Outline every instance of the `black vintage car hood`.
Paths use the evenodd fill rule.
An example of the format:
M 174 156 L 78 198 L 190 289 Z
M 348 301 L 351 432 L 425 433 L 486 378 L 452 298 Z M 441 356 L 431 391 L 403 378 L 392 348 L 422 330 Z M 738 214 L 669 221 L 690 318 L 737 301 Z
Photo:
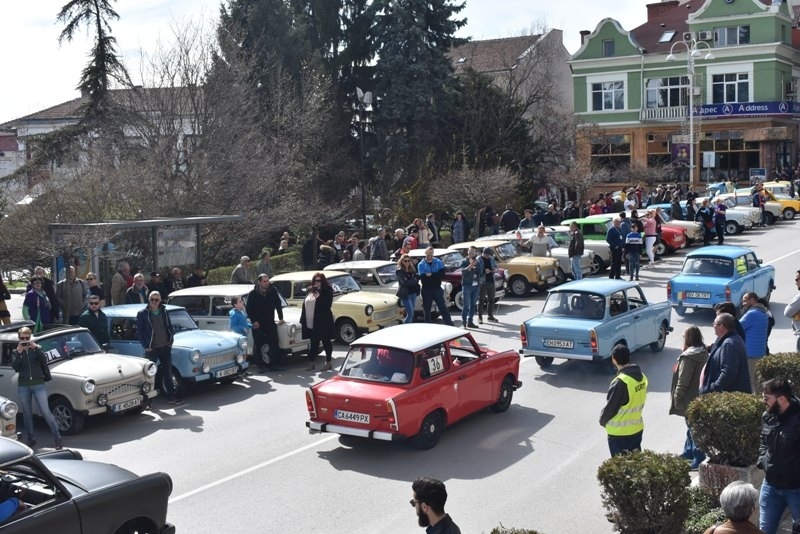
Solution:
M 88 493 L 123 482 L 139 478 L 136 474 L 114 465 L 82 460 L 41 458 L 42 463 L 72 492 L 74 496 L 80 493 Z

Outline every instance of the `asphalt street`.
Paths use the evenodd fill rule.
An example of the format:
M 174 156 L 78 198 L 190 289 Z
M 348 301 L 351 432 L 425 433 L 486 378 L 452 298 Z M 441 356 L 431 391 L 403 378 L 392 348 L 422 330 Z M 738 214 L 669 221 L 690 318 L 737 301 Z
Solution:
M 605 432 L 597 421 L 611 376 L 605 366 L 585 362 L 557 361 L 548 371 L 542 371 L 530 357 L 521 362 L 522 389 L 515 393 L 512 407 L 505 413 L 481 412 L 447 429 L 437 447 L 419 452 L 405 444 L 340 439 L 335 435 L 309 435 L 303 389 L 331 373 L 307 373 L 305 359 L 289 360 L 287 372 L 250 377 L 233 384 L 195 388 L 180 407 L 169 406 L 161 396 L 144 415 L 91 418 L 82 434 L 65 437 L 65 446 L 80 450 L 86 459 L 114 463 L 140 474 L 156 471 L 169 472 L 174 482 L 168 517 L 181 533 L 317 532 L 322 533 L 421 533 L 410 505 L 412 480 L 426 474 L 446 482 L 449 498 L 446 509 L 465 533 L 489 532 L 496 526 L 527 528 L 550 534 L 568 532 L 611 533 L 611 524 L 606 521 L 595 471 L 608 456 Z M 699 325 L 708 343 L 713 340 L 710 312 L 689 312 L 683 319 L 672 313 L 673 328 L 663 352 L 655 354 L 644 348 L 633 355 L 649 378 L 643 446 L 659 452 L 680 452 L 686 431 L 682 418 L 668 415 L 672 367 L 680 351 L 682 332 L 688 325 Z M 750 247 L 778 272 L 770 307 L 777 321 L 769 342 L 773 352 L 793 350 L 795 341 L 782 309 L 795 293 L 794 274 L 800 267 L 800 222 L 784 221 L 769 229 L 756 229 L 728 238 L 728 243 Z M 473 332 L 479 342 L 495 349 L 519 349 L 519 323 L 541 311 L 545 294 L 534 294 L 524 299 L 503 298 L 496 313 L 501 323 L 486 325 Z M 654 268 L 642 270 L 641 283 L 650 302 L 664 301 L 666 280 L 680 269 L 684 253 L 666 256 Z M 10 304 L 13 317 L 20 318 L 21 297 L 15 295 Z M 340 363 L 346 347 L 336 344 L 335 359 Z M 41 420 L 38 435 L 47 435 Z

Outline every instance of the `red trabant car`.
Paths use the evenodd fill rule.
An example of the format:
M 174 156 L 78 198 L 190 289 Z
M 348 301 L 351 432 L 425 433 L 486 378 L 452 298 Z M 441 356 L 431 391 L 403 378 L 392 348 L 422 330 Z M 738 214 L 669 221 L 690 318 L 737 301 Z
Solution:
M 438 324 L 413 323 L 400 325 L 369 334 L 353 342 L 338 375 L 314 385 L 305 392 L 310 419 L 306 424 L 311 433 L 328 432 L 390 441 L 407 438 L 418 448 L 428 449 L 436 446 L 444 427 L 488 406 L 496 412 L 506 411 L 511 404 L 513 392 L 523 384 L 518 380 L 520 357 L 514 350 L 499 352 L 480 347 L 467 330 Z

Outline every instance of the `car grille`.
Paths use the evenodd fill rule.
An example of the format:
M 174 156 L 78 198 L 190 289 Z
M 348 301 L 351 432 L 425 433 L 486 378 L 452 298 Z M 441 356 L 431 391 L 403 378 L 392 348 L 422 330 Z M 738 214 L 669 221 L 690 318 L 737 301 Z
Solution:
M 397 308 L 393 307 L 386 310 L 374 312 L 372 317 L 374 322 L 381 322 L 391 320 L 394 318 L 398 317 Z
M 216 355 L 206 356 L 201 358 L 203 364 L 208 364 L 212 370 L 216 367 L 220 367 L 235 361 L 238 354 L 234 351 L 229 351 L 229 352 L 214 354 Z
M 144 380 L 137 380 L 99 387 L 97 389 L 98 394 L 105 394 L 110 401 L 121 398 L 140 393 Z
M 540 272 L 540 279 L 545 280 L 552 277 L 555 277 L 555 269 L 549 268 L 547 269 L 542 269 Z

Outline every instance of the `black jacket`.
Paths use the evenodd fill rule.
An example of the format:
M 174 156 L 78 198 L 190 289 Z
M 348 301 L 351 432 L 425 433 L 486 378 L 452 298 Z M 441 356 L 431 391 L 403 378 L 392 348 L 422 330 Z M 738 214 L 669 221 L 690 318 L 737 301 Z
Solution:
M 800 399 L 794 397 L 791 401 L 789 408 L 782 414 L 772 414 L 765 412 L 762 417 L 761 443 L 759 450 L 758 467 L 765 471 L 765 476 L 770 485 L 777 489 L 800 489 Z
M 276 312 L 280 320 L 283 320 L 282 304 L 277 291 L 273 285 L 269 285 L 266 294 L 261 294 L 257 288 L 253 289 L 248 295 L 246 307 L 246 312 L 252 323 L 259 322 L 261 327 L 268 329 L 277 329 L 275 322 L 275 316 Z
M 335 335 L 334 320 L 332 312 L 333 292 L 332 287 L 322 288 L 315 304 L 313 320 L 313 331 L 317 334 L 320 339 L 333 339 Z M 310 339 L 312 330 L 308 328 L 306 314 L 305 305 L 301 305 L 301 316 L 300 321 L 302 329 L 302 337 L 305 339 Z
M 18 386 L 28 386 L 39 385 L 50 379 L 50 373 L 46 357 L 41 349 L 31 347 L 19 354 L 14 346 L 13 354 L 12 367 L 18 374 Z
M 416 271 L 405 271 L 397 268 L 396 273 L 398 280 L 398 288 L 396 296 L 400 298 L 405 298 L 411 295 L 418 295 L 420 291 L 420 278 Z

